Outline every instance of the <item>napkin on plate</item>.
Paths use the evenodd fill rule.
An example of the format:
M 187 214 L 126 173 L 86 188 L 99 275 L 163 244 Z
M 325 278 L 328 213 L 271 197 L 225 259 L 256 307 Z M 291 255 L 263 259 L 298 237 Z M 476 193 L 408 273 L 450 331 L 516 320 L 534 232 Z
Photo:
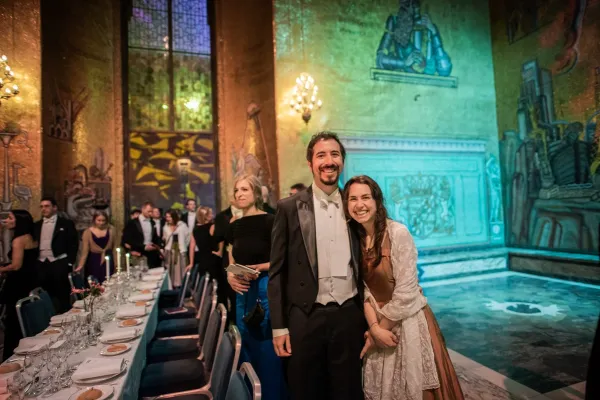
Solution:
M 153 275 L 162 275 L 166 270 L 162 267 L 158 267 L 147 270 L 147 273 Z
M 144 293 L 135 295 L 129 297 L 129 301 L 133 302 L 142 301 L 149 301 L 154 299 L 154 295 L 153 293 L 149 293 L 145 294 Z
M 122 329 L 106 332 L 98 339 L 102 342 L 110 342 L 130 339 L 137 336 L 138 330 L 134 328 L 129 328 L 125 329 Z
M 150 274 L 142 277 L 142 281 L 145 282 L 158 281 L 162 279 L 162 275 Z
M 143 282 L 138 284 L 137 287 L 139 290 L 143 290 L 147 289 L 152 290 L 157 289 L 158 285 L 158 282 L 153 281 L 151 282 Z
M 126 306 L 122 306 L 117 310 L 116 317 L 119 318 L 123 318 L 140 317 L 145 315 L 146 311 L 145 307 L 138 307 L 130 305 L 124 305 Z
M 52 316 L 50 320 L 50 325 L 54 324 L 55 325 L 60 324 L 64 322 L 73 321 L 77 318 L 77 316 L 83 315 L 87 314 L 85 312 L 81 312 L 79 313 L 68 313 Z
M 50 344 L 51 339 L 46 337 L 28 337 L 20 340 L 18 347 L 13 351 L 16 353 L 35 352 Z
M 80 381 L 114 375 L 118 374 L 122 370 L 123 362 L 123 358 L 87 358 L 77 369 L 72 376 L 73 380 Z
M 82 309 L 84 308 L 84 301 L 82 300 L 76 300 L 73 304 L 73 308 Z

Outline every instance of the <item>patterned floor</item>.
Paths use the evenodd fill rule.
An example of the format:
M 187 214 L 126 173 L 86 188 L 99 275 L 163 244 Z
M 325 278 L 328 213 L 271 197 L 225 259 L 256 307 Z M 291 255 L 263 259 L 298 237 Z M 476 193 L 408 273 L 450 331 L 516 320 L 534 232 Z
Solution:
M 589 285 L 511 272 L 492 274 L 423 284 L 425 294 L 438 320 L 460 377 L 467 397 L 473 399 L 498 399 L 529 398 L 574 399 L 583 398 L 588 358 L 600 311 L 600 286 Z

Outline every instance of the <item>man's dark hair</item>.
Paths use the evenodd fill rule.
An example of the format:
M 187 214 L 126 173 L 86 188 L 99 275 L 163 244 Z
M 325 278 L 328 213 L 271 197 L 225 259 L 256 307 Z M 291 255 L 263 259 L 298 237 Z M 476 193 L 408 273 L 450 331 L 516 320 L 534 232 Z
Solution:
M 53 205 L 51 206 L 57 207 L 57 202 L 55 198 L 51 196 L 44 196 L 40 201 L 40 203 L 46 201 L 50 202 Z
M 130 211 L 130 216 L 136 213 L 141 213 L 141 211 L 139 209 L 135 208 Z
M 151 208 L 155 208 L 153 203 L 150 201 L 145 201 L 142 206 L 142 209 L 148 206 L 153 207 Z
M 345 161 L 346 151 L 337 134 L 332 132 L 326 131 L 322 131 L 312 136 L 307 148 L 306 157 L 307 161 L 312 163 L 313 153 L 314 147 L 317 142 L 327 140 L 334 140 L 338 143 L 340 148 L 343 162 Z
M 192 201 L 196 202 L 196 200 L 192 198 L 187 198 L 185 203 L 185 207 L 186 206 Z
M 296 183 L 290 187 L 290 190 L 294 190 L 299 191 L 305 190 L 307 188 L 305 184 L 301 183 Z

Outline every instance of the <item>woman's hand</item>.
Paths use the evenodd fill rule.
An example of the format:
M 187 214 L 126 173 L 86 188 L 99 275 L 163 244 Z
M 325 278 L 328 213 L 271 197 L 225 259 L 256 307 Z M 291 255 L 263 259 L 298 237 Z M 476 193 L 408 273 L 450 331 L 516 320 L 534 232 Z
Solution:
M 77 267 L 74 271 L 76 273 L 78 273 L 82 271 L 83 267 L 83 265 L 81 265 Z
M 396 347 L 398 343 L 398 339 L 396 335 L 390 331 L 382 328 L 376 323 L 370 328 L 369 332 L 376 345 L 381 348 L 385 348 Z
M 192 264 L 190 264 L 186 266 L 184 273 L 185 273 L 189 272 L 192 268 Z
M 235 275 L 234 274 L 229 272 L 227 275 L 227 279 L 230 285 L 235 292 L 242 295 L 246 292 L 248 291 L 250 285 L 248 281 L 244 279 L 239 278 Z
M 360 358 L 363 359 L 364 357 L 371 349 L 375 347 L 375 344 L 369 332 L 367 330 L 364 335 L 365 340 L 365 344 L 360 354 Z

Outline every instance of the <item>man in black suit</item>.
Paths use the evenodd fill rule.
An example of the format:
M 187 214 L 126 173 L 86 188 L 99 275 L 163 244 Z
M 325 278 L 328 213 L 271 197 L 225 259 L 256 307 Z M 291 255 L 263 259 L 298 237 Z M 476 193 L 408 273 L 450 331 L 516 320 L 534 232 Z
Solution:
M 157 207 L 154 207 L 152 211 L 152 218 L 155 224 L 155 229 L 158 236 L 160 240 L 161 247 L 165 246 L 164 245 L 163 240 L 163 228 L 165 224 L 165 220 L 162 215 L 162 209 Z
M 148 262 L 148 266 L 152 268 L 161 266 L 162 261 L 160 253 L 160 240 L 155 227 L 155 223 L 152 217 L 153 204 L 147 201 L 142 207 L 140 216 L 136 219 L 129 221 L 124 230 L 123 235 L 123 242 L 125 247 L 130 251 L 132 256 L 145 256 Z
M 363 400 L 360 352 L 364 342 L 363 336 L 367 328 L 362 307 L 362 280 L 359 267 L 360 247 L 357 239 L 347 227 L 338 181 L 344 165 L 345 151 L 336 134 L 322 132 L 312 137 L 307 149 L 307 161 L 313 175 L 313 184 L 306 190 L 279 201 L 273 227 L 268 292 L 274 347 L 278 356 L 286 358 L 288 382 L 292 399 L 303 400 L 331 399 Z
M 57 215 L 57 201 L 51 197 L 44 197 L 40 204 L 42 219 L 34 225 L 34 239 L 39 243 L 38 276 L 39 286 L 46 290 L 52 299 L 56 312 L 61 313 L 68 311 L 71 307 L 70 296 L 71 290 L 68 275 L 73 269 L 77 255 L 79 243 L 79 237 L 74 223 L 69 219 Z
M 190 232 L 191 233 L 193 229 L 196 225 L 196 207 L 197 207 L 195 199 L 187 199 L 185 205 L 185 210 L 181 216 L 181 220 L 187 225 Z

